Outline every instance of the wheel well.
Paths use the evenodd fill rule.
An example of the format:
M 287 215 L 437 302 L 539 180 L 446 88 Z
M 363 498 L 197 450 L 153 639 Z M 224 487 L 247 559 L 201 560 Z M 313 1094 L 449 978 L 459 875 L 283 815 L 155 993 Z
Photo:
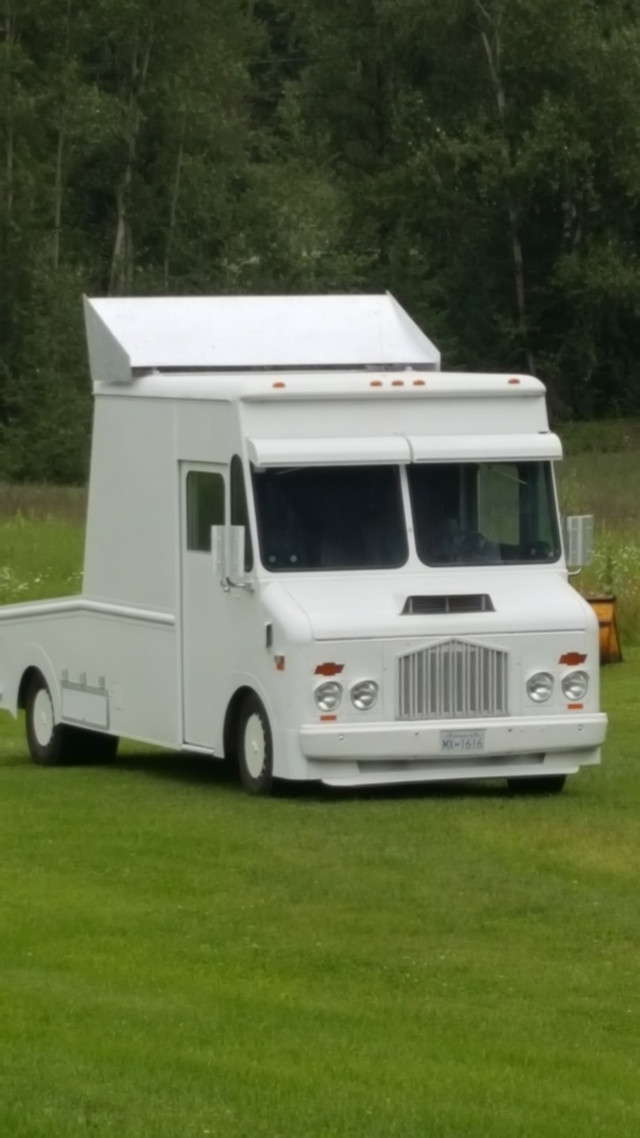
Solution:
M 255 694 L 252 688 L 245 686 L 235 692 L 228 706 L 225 718 L 223 733 L 223 745 L 225 758 L 235 761 L 237 757 L 237 746 L 236 741 L 238 721 L 241 707 L 247 696 Z
M 17 703 L 18 708 L 24 710 L 26 703 L 26 698 L 28 690 L 32 681 L 35 676 L 40 676 L 42 679 L 42 674 L 38 668 L 31 666 L 24 673 L 20 681 Z

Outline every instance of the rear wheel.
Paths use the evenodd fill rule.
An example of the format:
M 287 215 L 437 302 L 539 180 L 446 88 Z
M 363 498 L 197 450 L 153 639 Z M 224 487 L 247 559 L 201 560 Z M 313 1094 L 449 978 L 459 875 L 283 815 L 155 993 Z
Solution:
M 507 780 L 509 788 L 512 792 L 516 793 L 533 795 L 538 794 L 556 794 L 562 791 L 566 782 L 566 775 L 548 775 L 538 777 L 534 776 L 530 777 L 515 777 Z
M 68 728 L 55 722 L 54 709 L 50 691 L 44 677 L 36 672 L 30 681 L 25 698 L 25 715 L 27 740 L 31 758 L 40 765 L 58 765 L 67 760 L 68 742 Z
M 255 795 L 269 795 L 273 787 L 273 750 L 271 729 L 266 711 L 262 703 L 255 694 L 249 694 L 242 705 L 238 726 L 238 766 L 241 781 L 246 790 Z
M 31 758 L 40 765 L 59 765 L 82 762 L 93 763 L 107 762 L 115 757 L 119 741 L 117 737 L 56 722 L 51 694 L 45 678 L 37 672 L 30 681 L 25 698 L 25 715 L 27 740 Z

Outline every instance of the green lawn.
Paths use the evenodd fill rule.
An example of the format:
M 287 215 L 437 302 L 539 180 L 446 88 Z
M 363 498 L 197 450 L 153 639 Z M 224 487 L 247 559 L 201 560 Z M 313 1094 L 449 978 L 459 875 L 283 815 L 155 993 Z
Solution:
M 205 761 L 126 749 L 112 768 L 38 769 L 26 759 L 21 729 L 4 720 L 0 745 L 0 835 L 2 1083 L 0 1133 L 15 1136 L 335 1135 L 470 1136 L 597 1135 L 636 1138 L 640 1128 L 640 953 L 637 703 L 640 652 L 633 650 L 627 663 L 604 671 L 605 703 L 614 718 L 603 767 L 575 778 L 559 798 L 517 799 L 498 786 L 333 798 L 313 791 L 254 801 Z

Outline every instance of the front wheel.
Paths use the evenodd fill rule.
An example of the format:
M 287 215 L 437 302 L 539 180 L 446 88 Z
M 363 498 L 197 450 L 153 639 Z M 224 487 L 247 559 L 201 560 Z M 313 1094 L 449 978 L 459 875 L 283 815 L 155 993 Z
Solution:
M 514 793 L 534 795 L 539 794 L 559 794 L 563 789 L 566 782 L 566 775 L 548 775 L 538 777 L 534 776 L 530 777 L 515 777 L 507 780 L 509 789 Z
M 254 693 L 246 697 L 241 709 L 238 726 L 238 765 L 241 782 L 246 790 L 255 795 L 269 795 L 273 787 L 273 753 L 272 734 L 266 710 L 261 702 Z

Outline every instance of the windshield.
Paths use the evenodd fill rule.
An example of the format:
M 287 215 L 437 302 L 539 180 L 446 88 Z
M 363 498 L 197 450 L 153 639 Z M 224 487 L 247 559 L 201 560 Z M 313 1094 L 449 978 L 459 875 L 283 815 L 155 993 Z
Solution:
M 253 468 L 252 475 L 261 559 L 266 568 L 276 571 L 328 570 L 333 569 L 395 568 L 405 563 L 408 553 L 400 483 L 400 472 L 397 466 L 358 466 Z
M 418 555 L 423 562 L 430 565 L 553 562 L 561 555 L 550 464 L 546 462 L 488 462 L 475 464 L 414 464 L 407 468 Z

